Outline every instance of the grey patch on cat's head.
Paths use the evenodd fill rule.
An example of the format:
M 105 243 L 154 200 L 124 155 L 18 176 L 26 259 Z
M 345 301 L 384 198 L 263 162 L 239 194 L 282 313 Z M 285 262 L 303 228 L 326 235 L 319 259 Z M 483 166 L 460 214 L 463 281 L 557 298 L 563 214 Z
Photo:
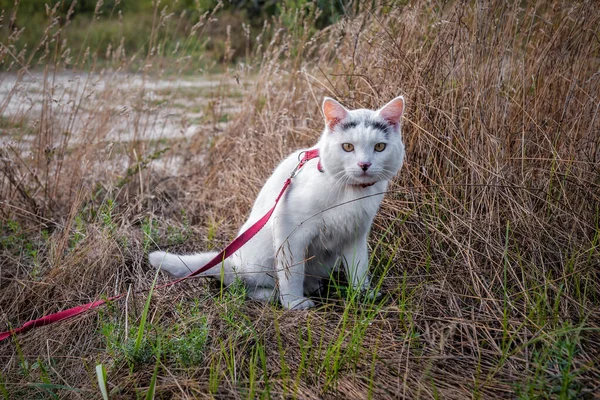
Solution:
M 389 135 L 391 130 L 391 126 L 382 121 L 376 120 L 368 119 L 365 121 L 365 125 L 372 128 L 376 130 L 382 131 L 387 139 Z
M 368 117 L 362 121 L 350 121 L 344 122 L 339 124 L 339 130 L 343 132 L 357 127 L 358 126 L 363 124 L 367 128 L 371 128 L 383 132 L 387 140 L 389 135 L 392 131 L 392 126 L 383 121 L 374 119 Z
M 350 122 L 345 122 L 341 124 L 340 125 L 340 129 L 343 131 L 354 128 L 359 125 L 357 121 L 348 121 Z

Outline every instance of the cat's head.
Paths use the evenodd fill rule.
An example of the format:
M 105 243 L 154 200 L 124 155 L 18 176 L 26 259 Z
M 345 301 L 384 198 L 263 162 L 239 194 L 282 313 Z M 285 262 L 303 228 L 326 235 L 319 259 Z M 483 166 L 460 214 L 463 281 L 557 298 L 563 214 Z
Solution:
M 394 99 L 376 111 L 365 109 L 349 110 L 333 99 L 325 97 L 323 104 L 326 128 L 319 143 L 322 166 L 331 175 L 341 184 L 366 187 L 377 182 L 391 179 L 398 171 L 403 163 L 405 152 L 401 131 L 401 120 L 404 109 L 404 98 L 401 96 Z

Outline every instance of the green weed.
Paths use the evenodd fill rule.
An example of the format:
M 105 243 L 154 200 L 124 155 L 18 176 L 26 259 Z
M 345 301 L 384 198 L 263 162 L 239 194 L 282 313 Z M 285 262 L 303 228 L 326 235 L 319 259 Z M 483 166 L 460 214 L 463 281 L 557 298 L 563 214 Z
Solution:
M 549 335 L 547 340 L 534 347 L 532 361 L 533 371 L 521 382 L 516 387 L 516 393 L 519 399 L 535 399 L 545 396 L 561 399 L 570 399 L 581 398 L 583 387 L 578 377 L 584 372 L 585 366 L 576 365 L 574 361 L 579 351 L 580 332 L 566 323 L 562 329 L 564 333 L 558 332 L 554 335 Z
M 204 360 L 206 352 L 206 348 L 209 337 L 209 329 L 206 317 L 201 317 L 194 321 L 193 325 L 184 332 L 170 338 L 165 345 L 165 354 L 172 359 L 183 368 L 187 368 L 201 365 Z

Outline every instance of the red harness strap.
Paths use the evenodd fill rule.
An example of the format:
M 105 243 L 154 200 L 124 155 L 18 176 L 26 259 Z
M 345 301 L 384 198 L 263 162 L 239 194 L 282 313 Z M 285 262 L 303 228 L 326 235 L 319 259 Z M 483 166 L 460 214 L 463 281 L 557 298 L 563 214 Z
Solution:
M 271 209 L 260 219 L 235 239 L 216 256 L 202 267 L 186 276 L 156 287 L 155 289 L 159 289 L 174 285 L 197 275 L 221 263 L 233 254 L 256 235 L 267 223 L 284 193 L 291 183 L 298 170 L 304 166 L 309 160 L 319 157 L 319 149 L 313 149 L 303 152 L 303 156 L 289 178 L 285 182 Z M 47 325 L 67 319 L 103 305 L 107 302 L 119 299 L 125 296 L 126 292 L 103 300 L 99 300 L 41 317 L 27 322 L 20 327 L 4 332 L 0 332 L 0 342 L 15 334 L 22 333 L 36 327 Z M 320 161 L 318 165 L 320 168 Z

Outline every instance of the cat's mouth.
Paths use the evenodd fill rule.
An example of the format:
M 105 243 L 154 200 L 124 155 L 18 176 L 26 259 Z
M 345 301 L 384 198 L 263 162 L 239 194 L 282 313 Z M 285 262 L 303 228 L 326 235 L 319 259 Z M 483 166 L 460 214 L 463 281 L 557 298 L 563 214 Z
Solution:
M 359 188 L 364 188 L 369 187 L 377 183 L 381 180 L 380 176 L 376 173 L 372 173 L 371 171 L 360 171 L 360 173 L 356 172 L 350 175 L 347 184 L 352 187 Z
M 353 182 L 349 183 L 350 186 L 362 188 L 370 187 L 371 186 L 378 182 L 378 180 L 373 180 L 374 177 L 368 176 L 361 176 L 361 177 L 357 179 Z M 365 179 L 365 181 L 364 182 L 361 180 Z
M 370 183 L 362 183 L 350 184 L 350 186 L 364 188 L 369 187 L 375 184 L 377 182 L 374 182 Z

